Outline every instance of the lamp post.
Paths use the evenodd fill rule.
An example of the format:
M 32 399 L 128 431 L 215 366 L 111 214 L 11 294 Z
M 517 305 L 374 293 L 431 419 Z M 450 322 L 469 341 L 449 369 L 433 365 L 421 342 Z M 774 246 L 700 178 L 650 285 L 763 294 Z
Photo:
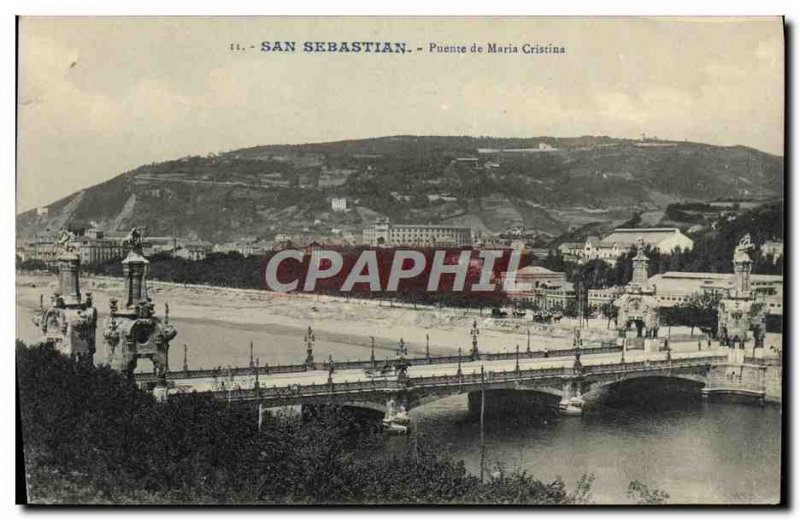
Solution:
M 185 343 L 183 347 L 184 352 L 183 361 L 183 369 L 184 373 L 188 373 L 188 369 L 187 354 L 188 348 L 186 344 Z
M 334 360 L 333 359 L 332 354 L 329 355 L 328 366 L 328 384 L 333 384 L 332 376 L 334 372 L 335 368 Z
M 315 337 L 312 330 L 311 326 L 309 326 L 307 332 L 305 339 L 307 355 L 305 362 L 306 366 L 310 369 L 313 368 L 314 363 L 313 350 L 313 346 L 315 341 Z
M 581 375 L 582 371 L 582 364 L 580 360 L 580 350 L 576 348 L 575 353 L 575 357 L 574 361 L 573 368 L 576 374 L 577 375 Z
M 429 361 L 430 359 L 430 349 L 429 334 L 426 333 L 426 357 Z
M 519 357 L 520 353 L 520 349 L 518 343 L 516 346 L 516 364 L 515 369 L 518 374 L 519 374 L 520 370 Z
M 370 360 L 373 371 L 375 368 L 375 340 L 374 336 L 371 336 L 371 353 Z
M 458 354 L 458 360 L 457 375 L 460 379 L 462 375 L 462 364 L 461 366 L 462 351 L 461 347 L 459 347 Z
M 481 397 L 480 420 L 480 452 L 481 456 L 480 461 L 480 479 L 482 483 L 484 480 L 485 455 L 484 432 L 484 421 L 485 399 L 485 373 L 483 365 L 481 367 Z
M 249 349 L 249 367 L 252 369 L 254 365 L 253 348 L 253 342 L 251 339 Z
M 478 340 L 479 330 L 477 324 L 477 320 L 474 320 L 472 328 L 470 332 L 472 336 L 472 347 L 471 356 L 475 359 L 479 358 L 478 344 Z

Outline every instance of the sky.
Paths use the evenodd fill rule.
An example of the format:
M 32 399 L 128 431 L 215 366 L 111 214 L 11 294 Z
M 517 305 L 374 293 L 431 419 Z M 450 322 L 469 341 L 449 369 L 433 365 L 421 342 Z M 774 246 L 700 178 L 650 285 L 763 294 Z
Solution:
M 513 137 L 603 135 L 627 138 L 646 136 L 724 145 L 744 145 L 782 156 L 784 72 L 782 21 L 778 18 L 266 18 L 262 17 L 112 18 L 22 18 L 19 25 L 18 83 L 17 212 L 39 207 L 146 163 L 267 144 L 315 142 L 403 134 Z M 406 42 L 411 54 L 302 53 L 304 41 L 374 41 Z M 564 54 L 489 54 L 484 51 L 489 41 L 522 49 L 523 43 L 564 46 Z M 427 52 L 429 44 L 483 46 L 484 53 L 451 54 Z M 261 41 L 297 41 L 296 53 L 262 53 Z M 239 43 L 243 51 L 231 51 L 231 43 Z

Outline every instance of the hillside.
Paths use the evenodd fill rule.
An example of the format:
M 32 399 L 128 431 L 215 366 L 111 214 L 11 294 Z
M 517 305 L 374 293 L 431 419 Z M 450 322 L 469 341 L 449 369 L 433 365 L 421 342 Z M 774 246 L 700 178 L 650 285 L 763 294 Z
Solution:
M 32 210 L 17 216 L 18 235 L 29 238 L 36 230 L 85 227 L 93 220 L 106 230 L 128 230 L 132 225 L 147 226 L 150 235 L 171 235 L 220 242 L 249 238 L 272 239 L 277 232 L 304 232 L 326 237 L 333 228 L 357 233 L 381 214 L 397 222 L 436 223 L 463 223 L 481 231 L 500 232 L 519 224 L 553 237 L 583 226 L 601 229 L 620 224 L 640 213 L 650 225 L 660 223 L 668 206 L 678 203 L 715 201 L 720 199 L 763 200 L 782 195 L 783 159 L 745 147 L 721 147 L 688 142 L 636 141 L 604 137 L 505 139 L 496 138 L 395 136 L 382 138 L 298 145 L 272 145 L 145 165 L 51 204 L 43 217 Z M 329 200 L 332 195 L 347 196 L 350 212 L 332 213 Z

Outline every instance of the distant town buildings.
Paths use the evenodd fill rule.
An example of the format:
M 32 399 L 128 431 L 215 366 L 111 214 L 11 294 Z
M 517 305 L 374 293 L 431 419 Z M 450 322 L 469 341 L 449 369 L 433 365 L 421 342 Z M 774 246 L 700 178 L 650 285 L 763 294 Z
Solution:
M 200 241 L 194 242 L 185 242 L 180 245 L 175 252 L 174 255 L 179 258 L 183 258 L 194 261 L 203 260 L 213 251 L 213 247 L 211 243 Z
M 109 234 L 93 224 L 80 235 L 74 236 L 68 245 L 79 258 L 81 265 L 93 265 L 123 259 L 130 249 L 125 243 L 126 233 L 114 232 Z M 211 243 L 200 241 L 188 241 L 170 236 L 152 236 L 141 239 L 142 253 L 148 257 L 158 254 L 165 254 L 195 260 L 201 260 L 214 250 Z M 39 236 L 38 238 L 17 244 L 17 255 L 24 261 L 41 261 L 50 266 L 55 266 L 60 247 L 55 235 Z
M 472 242 L 472 235 L 470 227 L 435 225 L 399 224 L 391 224 L 387 222 L 381 222 L 365 228 L 363 232 L 363 241 L 365 245 L 376 247 L 406 246 L 411 247 L 431 247 L 435 246 L 454 247 L 470 246 Z
M 81 264 L 86 265 L 100 263 L 113 260 L 121 259 L 124 253 L 124 249 L 121 240 L 116 238 L 109 238 L 105 237 L 103 232 L 91 227 L 90 231 L 82 236 L 76 238 L 76 249 L 79 256 Z
M 213 245 L 213 252 L 222 253 L 238 253 L 245 257 L 262 255 L 273 248 L 273 244 L 265 241 L 251 240 L 242 240 L 238 241 Z
M 581 242 L 565 242 L 559 246 L 559 250 L 564 260 L 582 263 L 595 259 L 599 259 L 613 265 L 620 256 L 634 246 L 640 237 L 651 250 L 667 254 L 677 249 L 682 250 L 692 250 L 694 245 L 693 241 L 677 228 L 619 228 L 603 238 L 592 236 Z
M 636 280 L 631 283 L 642 288 L 641 295 L 646 295 L 652 308 L 654 301 L 658 308 L 668 308 L 687 303 L 694 298 L 705 294 L 726 297 L 741 291 L 743 273 L 737 272 L 720 273 L 702 272 L 684 272 L 670 271 L 652 276 L 645 280 L 646 257 L 641 255 L 639 269 L 635 270 Z M 530 284 L 530 289 L 509 295 L 511 299 L 517 303 L 533 304 L 536 308 L 546 310 L 564 309 L 570 302 L 576 302 L 576 293 L 574 284 L 567 281 L 564 273 L 556 272 L 537 266 L 528 266 L 518 270 L 516 280 L 518 284 L 523 283 Z M 783 315 L 783 275 L 750 274 L 748 270 L 746 277 L 747 297 L 763 303 L 763 308 L 768 315 Z M 587 302 L 589 309 L 598 309 L 604 304 L 614 302 L 628 289 L 621 287 L 611 287 L 603 289 L 588 289 Z M 506 276 L 502 276 L 498 281 L 498 286 L 502 287 Z

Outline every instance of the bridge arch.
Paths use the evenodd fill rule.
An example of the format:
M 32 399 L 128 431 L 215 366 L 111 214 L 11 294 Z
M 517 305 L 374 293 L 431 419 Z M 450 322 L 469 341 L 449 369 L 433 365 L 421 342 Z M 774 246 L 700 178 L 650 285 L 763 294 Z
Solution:
M 360 409 L 369 410 L 380 413 L 385 414 L 388 410 L 387 404 L 374 401 L 345 401 L 336 403 L 336 406 L 344 408 Z
M 660 382 L 657 380 L 669 380 L 677 382 L 693 383 L 699 387 L 705 386 L 706 382 L 705 376 L 697 374 L 689 374 L 679 373 L 677 374 L 636 374 L 617 379 L 597 382 L 591 384 L 592 389 L 598 389 L 623 384 L 633 384 L 653 382 Z
M 706 384 L 705 376 L 694 374 L 641 374 L 614 380 L 595 382 L 584 388 L 584 397 L 591 400 L 600 400 L 651 403 L 665 398 L 681 396 L 700 396 L 703 388 Z
M 525 405 L 557 408 L 563 394 L 560 389 L 547 386 L 518 385 L 511 387 L 485 388 L 486 407 L 494 408 L 499 405 L 508 406 L 518 406 Z M 471 386 L 462 388 L 456 391 L 442 392 L 434 392 L 412 397 L 407 404 L 409 410 L 419 408 L 441 400 L 467 394 L 470 411 L 480 406 L 480 388 Z

